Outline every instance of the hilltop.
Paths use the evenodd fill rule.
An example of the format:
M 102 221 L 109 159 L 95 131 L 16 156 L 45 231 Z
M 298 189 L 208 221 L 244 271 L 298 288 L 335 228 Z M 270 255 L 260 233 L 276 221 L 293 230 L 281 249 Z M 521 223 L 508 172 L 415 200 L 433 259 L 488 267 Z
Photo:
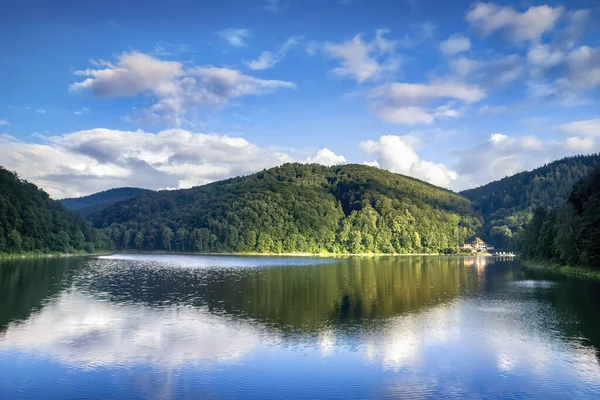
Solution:
M 330 167 L 314 164 L 286 164 L 248 176 L 234 178 L 188 189 L 152 192 L 120 202 L 91 214 L 89 218 L 97 228 L 103 228 L 119 249 L 200 251 L 209 252 L 250 252 L 273 253 L 303 252 L 316 253 L 451 253 L 475 234 L 479 224 L 469 200 L 452 192 L 412 178 L 364 165 L 345 165 Z

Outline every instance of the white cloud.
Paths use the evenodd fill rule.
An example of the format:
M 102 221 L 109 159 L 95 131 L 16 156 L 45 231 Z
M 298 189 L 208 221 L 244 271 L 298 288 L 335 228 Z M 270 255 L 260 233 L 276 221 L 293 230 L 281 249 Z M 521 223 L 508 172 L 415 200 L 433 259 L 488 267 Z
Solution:
M 464 108 L 458 107 L 455 102 L 450 102 L 446 104 L 438 107 L 437 107 L 433 113 L 434 118 L 457 118 L 461 117 L 464 113 Z
M 469 38 L 465 36 L 461 35 L 455 35 L 440 43 L 439 47 L 442 54 L 446 56 L 450 57 L 463 52 L 470 50 L 471 46 L 471 42 Z
M 3 125 L 7 125 L 10 123 L 6 120 L 2 120 L 4 119 L 0 120 L 0 126 Z
M 286 0 L 267 0 L 267 5 L 263 8 L 266 10 L 273 13 L 277 13 L 285 11 L 289 6 L 289 2 Z
M 479 110 L 479 114 L 497 114 L 507 112 L 508 108 L 509 107 L 500 105 L 501 106 L 482 105 Z
M 505 85 L 519 78 L 522 74 L 524 70 L 523 65 L 523 61 L 520 56 L 516 54 L 505 56 L 488 60 L 478 60 L 466 57 L 461 57 L 451 60 L 448 65 L 452 73 L 444 79 L 453 81 L 470 82 L 483 86 L 498 85 Z
M 437 28 L 437 25 L 430 21 L 421 21 L 423 22 L 411 23 L 408 27 L 411 34 L 405 34 L 402 38 L 397 41 L 398 46 L 406 49 L 410 49 L 414 48 L 435 37 L 435 32 Z
M 380 28 L 376 33 L 376 37 L 369 43 L 365 42 L 359 34 L 352 39 L 342 43 L 338 44 L 327 42 L 323 44 L 322 49 L 324 53 L 330 57 L 340 61 L 340 66 L 332 70 L 333 73 L 342 77 L 349 77 L 356 80 L 359 84 L 369 80 L 376 81 L 384 76 L 397 71 L 400 67 L 400 60 L 395 54 L 396 42 L 388 40 L 384 36 L 388 31 Z
M 89 112 L 89 108 L 83 108 L 79 110 L 76 110 L 74 113 L 73 111 L 73 115 L 81 115 L 85 114 Z
M 313 40 L 307 43 L 305 49 L 306 53 L 310 56 L 315 56 L 321 49 L 321 44 L 318 42 Z
M 144 92 L 153 92 L 161 97 L 177 90 L 176 79 L 184 75 L 183 67 L 179 62 L 171 61 L 163 61 L 138 52 L 122 53 L 117 57 L 118 63 L 114 65 L 105 61 L 93 62 L 94 65 L 106 67 L 102 69 L 89 69 L 76 71 L 74 75 L 88 77 L 84 81 L 75 83 L 70 86 L 70 91 L 89 90 L 99 96 L 132 96 Z
M 76 71 L 76 75 L 88 77 L 83 81 L 72 84 L 69 89 L 74 92 L 89 91 L 96 95 L 105 97 L 145 95 L 157 101 L 150 108 L 142 111 L 138 117 L 150 121 L 164 121 L 174 126 L 179 126 L 184 122 L 187 113 L 203 107 L 221 107 L 227 105 L 231 100 L 245 96 L 266 94 L 281 88 L 295 88 L 294 83 L 277 80 L 265 80 L 246 75 L 237 70 L 210 66 L 198 67 L 186 67 L 178 62 L 160 60 L 141 53 L 132 52 L 120 54 L 116 65 L 103 61 L 95 63 L 104 68 Z
M 570 138 L 564 141 L 543 141 L 534 136 L 514 137 L 499 133 L 494 133 L 489 136 L 488 140 L 472 147 L 456 153 L 459 159 L 454 168 L 460 176 L 453 184 L 453 189 L 464 189 L 481 185 L 509 176 L 521 171 L 533 169 L 560 158 L 583 152 L 587 153 L 593 152 L 596 147 L 594 141 Z
M 46 112 L 46 110 L 42 109 L 38 109 L 37 108 L 36 113 L 41 114 L 45 114 Z
M 411 176 L 439 186 L 449 187 L 457 177 L 457 174 L 442 164 L 437 164 L 430 161 L 423 160 L 419 157 L 414 148 L 414 138 L 402 136 L 391 135 L 381 136 L 378 141 L 365 141 L 360 144 L 361 149 L 368 155 L 374 155 L 377 161 L 369 163 L 392 172 Z
M 566 124 L 561 125 L 560 128 L 563 132 L 571 136 L 599 137 L 600 137 L 600 119 L 590 119 L 588 120 L 582 120 L 573 122 Z
M 600 87 L 600 48 L 595 48 L 584 45 L 573 49 L 565 55 L 561 56 L 557 50 L 540 58 L 547 64 L 556 66 L 562 75 L 556 79 L 546 75 L 544 69 L 540 68 L 533 70 L 532 79 L 527 82 L 529 96 L 534 99 L 555 101 L 562 105 L 568 106 L 586 104 L 592 101 L 591 92 Z
M 428 84 L 394 83 L 379 86 L 371 90 L 368 95 L 369 107 L 376 115 L 389 122 L 412 125 L 421 123 L 432 124 L 436 117 L 457 117 L 461 113 L 451 105 L 443 105 L 434 110 L 427 109 L 423 106 L 435 100 L 445 99 L 456 100 L 469 104 L 485 98 L 485 92 L 477 86 L 470 86 L 458 83 L 445 83 L 441 82 Z
M 179 129 L 164 130 L 157 133 L 139 131 L 123 131 L 98 128 L 45 138 L 45 144 L 25 143 L 7 135 L 3 140 L 3 166 L 18 171 L 20 176 L 37 184 L 55 198 L 75 197 L 115 187 L 130 186 L 154 189 L 171 188 L 181 188 L 200 185 L 227 178 L 251 173 L 293 161 L 308 161 L 327 165 L 343 163 L 345 158 L 324 148 L 314 156 L 309 157 L 292 149 L 287 151 L 272 147 L 262 148 L 242 138 L 223 135 L 196 133 Z
M 563 30 L 559 32 L 554 42 L 558 47 L 568 49 L 574 47 L 576 42 L 584 33 L 588 28 L 591 18 L 591 10 L 585 9 L 581 9 L 568 13 L 567 17 L 568 23 Z
M 569 53 L 567 60 L 570 72 L 568 79 L 568 85 L 573 87 L 576 89 L 593 89 L 600 86 L 600 49 L 587 46 L 582 46 Z
M 287 39 L 279 48 L 276 52 L 266 51 L 264 52 L 256 59 L 246 63 L 251 70 L 262 70 L 271 68 L 284 59 L 287 54 L 293 47 L 297 46 L 302 39 L 302 37 L 293 36 Z
M 527 58 L 528 62 L 534 66 L 538 67 L 547 68 L 553 67 L 563 62 L 565 55 L 561 51 L 557 50 L 553 50 L 549 45 L 545 44 L 536 44 L 530 48 L 527 54 Z
M 154 46 L 153 55 L 160 57 L 172 56 L 176 56 L 181 54 L 188 53 L 192 51 L 192 47 L 188 44 L 181 44 L 165 42 L 159 42 Z
M 483 36 L 487 36 L 497 31 L 501 31 L 513 41 L 519 43 L 519 42 L 530 41 L 536 42 L 546 33 L 553 30 L 563 11 L 562 7 L 551 7 L 547 5 L 538 6 L 534 6 L 521 13 L 516 11 L 514 8 L 505 6 L 503 7 L 493 3 L 484 3 L 480 2 L 475 4 L 466 16 L 466 20 L 474 27 L 481 32 Z
M 566 139 L 564 145 L 566 149 L 572 151 L 580 153 L 590 153 L 594 152 L 595 148 L 595 140 L 591 137 L 585 137 L 583 138 L 574 136 L 576 137 L 571 137 Z
M 307 163 L 315 163 L 324 165 L 329 166 L 346 163 L 346 160 L 344 156 L 338 155 L 326 148 L 322 148 L 324 149 L 319 150 L 314 157 L 308 157 L 306 160 Z
M 248 29 L 234 28 L 229 28 L 217 32 L 218 35 L 231 46 L 238 47 L 247 47 L 247 44 L 245 42 L 246 39 L 252 36 L 252 31 Z

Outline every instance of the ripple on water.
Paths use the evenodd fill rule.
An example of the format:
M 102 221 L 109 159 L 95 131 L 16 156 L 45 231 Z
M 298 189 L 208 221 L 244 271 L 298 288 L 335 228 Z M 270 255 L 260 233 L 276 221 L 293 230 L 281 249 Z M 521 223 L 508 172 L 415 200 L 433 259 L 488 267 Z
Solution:
M 511 284 L 515 286 L 526 288 L 551 288 L 555 286 L 556 282 L 540 280 L 521 280 L 519 281 L 513 281 Z

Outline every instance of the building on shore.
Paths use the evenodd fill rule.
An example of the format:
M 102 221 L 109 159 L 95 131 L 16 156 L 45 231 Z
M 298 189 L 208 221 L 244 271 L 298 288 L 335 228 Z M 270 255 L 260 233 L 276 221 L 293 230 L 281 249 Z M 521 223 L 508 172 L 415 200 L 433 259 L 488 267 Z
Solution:
M 477 236 L 471 243 L 466 243 L 458 248 L 461 252 L 482 253 L 486 253 L 489 251 L 494 249 L 494 247 L 486 243 Z

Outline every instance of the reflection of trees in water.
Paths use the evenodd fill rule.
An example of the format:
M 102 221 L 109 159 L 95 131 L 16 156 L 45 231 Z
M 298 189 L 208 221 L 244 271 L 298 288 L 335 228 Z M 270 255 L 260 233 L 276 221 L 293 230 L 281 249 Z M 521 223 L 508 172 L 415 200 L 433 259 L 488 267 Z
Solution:
M 286 331 L 293 330 L 310 331 L 323 325 L 350 326 L 387 318 L 453 300 L 465 291 L 470 292 L 477 290 L 480 278 L 474 270 L 462 266 L 462 259 L 446 257 L 381 257 L 377 258 L 350 258 L 331 264 L 285 267 L 227 269 L 192 269 L 139 265 L 133 268 L 121 268 L 104 260 L 95 267 L 96 275 L 90 282 L 81 282 L 93 293 L 108 295 L 112 301 L 135 302 L 162 306 L 175 304 L 207 308 L 213 313 L 247 317 L 268 323 Z
M 362 324 L 375 319 L 383 319 L 452 300 L 464 290 L 473 291 L 477 286 L 477 276 L 460 267 L 456 258 L 406 257 L 401 258 L 385 257 L 372 259 L 348 259 L 338 264 L 315 267 L 287 268 L 275 268 L 252 271 L 241 279 L 225 279 L 208 283 L 204 297 L 210 308 L 231 313 L 242 313 L 250 317 L 268 321 L 285 327 L 310 330 L 323 324 Z
M 564 284 L 555 284 L 551 290 L 538 289 L 534 291 L 536 298 L 550 303 L 557 312 L 558 320 L 561 330 L 566 337 L 584 338 L 583 344 L 592 344 L 596 349 L 596 356 L 600 362 L 600 319 L 598 318 L 600 305 L 600 281 L 591 279 L 568 276 L 541 269 L 528 269 L 523 271 L 524 279 L 547 280 Z
M 283 332 L 314 333 L 335 329 L 351 331 L 355 328 L 366 329 L 392 317 L 420 311 L 454 300 L 462 294 L 497 291 L 509 282 L 518 279 L 543 279 L 564 280 L 568 278 L 540 276 L 540 272 L 523 271 L 517 261 L 499 262 L 495 259 L 438 257 L 382 257 L 378 258 L 348 258 L 332 264 L 308 266 L 225 269 L 176 268 L 159 263 L 105 260 L 85 260 L 72 258 L 24 260 L 2 263 L 0 271 L 0 330 L 4 330 L 9 322 L 23 320 L 42 308 L 43 304 L 63 290 L 72 286 L 93 296 L 117 303 L 135 303 L 163 308 L 176 306 L 206 307 L 212 314 L 251 319 Z M 597 319 L 597 306 L 600 302 L 600 284 L 584 281 L 570 280 L 569 284 L 534 291 L 533 297 L 552 303 L 565 323 L 560 324 L 567 337 L 587 337 L 596 348 L 600 348 L 600 324 Z
M 65 288 L 69 286 L 72 279 L 73 272 L 72 268 L 75 264 L 82 263 L 82 258 L 48 258 L 13 260 L 0 262 L 0 331 L 5 329 L 10 322 L 26 320 L 31 314 L 41 309 L 45 301 L 58 294 Z

